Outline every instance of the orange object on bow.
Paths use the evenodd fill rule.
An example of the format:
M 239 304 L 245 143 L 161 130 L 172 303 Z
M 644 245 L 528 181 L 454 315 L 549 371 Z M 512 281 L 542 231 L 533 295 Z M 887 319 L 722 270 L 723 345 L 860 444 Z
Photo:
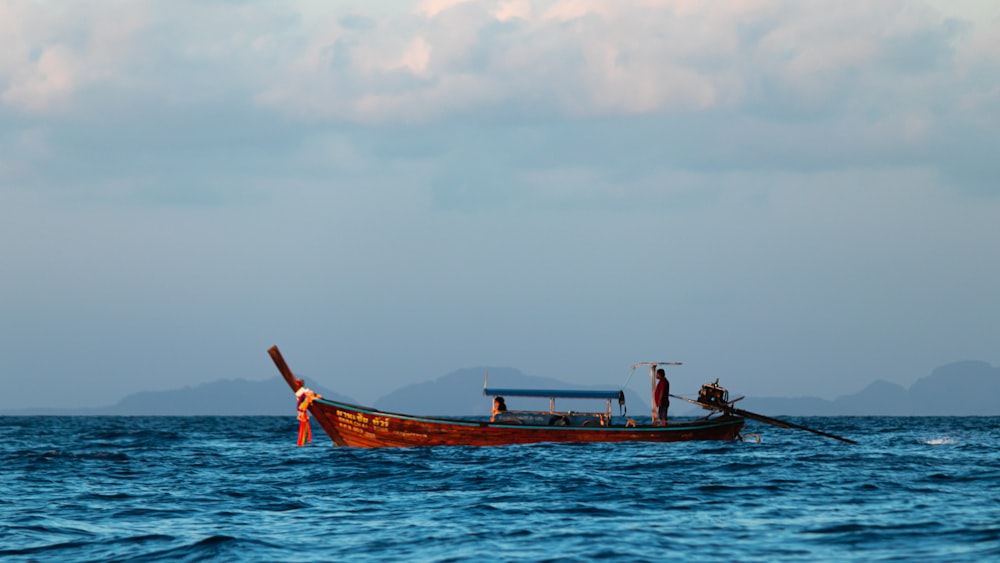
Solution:
M 302 386 L 296 393 L 298 400 L 298 413 L 297 418 L 299 421 L 298 438 L 297 443 L 299 447 L 304 446 L 307 442 L 311 442 L 312 438 L 311 426 L 309 420 L 308 408 L 314 400 L 322 398 L 321 396 Z

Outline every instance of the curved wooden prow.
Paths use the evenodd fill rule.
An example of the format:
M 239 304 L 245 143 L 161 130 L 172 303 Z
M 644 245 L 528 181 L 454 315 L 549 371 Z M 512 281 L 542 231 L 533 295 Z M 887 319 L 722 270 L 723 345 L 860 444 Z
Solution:
M 303 380 L 296 378 L 284 360 L 277 346 L 275 345 L 270 348 L 268 352 L 279 371 L 294 393 L 304 386 Z

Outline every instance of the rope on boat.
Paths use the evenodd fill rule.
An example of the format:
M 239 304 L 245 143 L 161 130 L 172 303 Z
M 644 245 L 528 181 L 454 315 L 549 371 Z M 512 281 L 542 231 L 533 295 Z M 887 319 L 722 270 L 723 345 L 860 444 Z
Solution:
M 633 365 L 629 371 L 625 381 L 621 388 L 619 399 L 619 404 L 620 416 L 627 416 L 627 408 L 625 404 L 624 393 L 624 389 L 627 388 L 631 378 L 634 375 L 637 365 Z
M 627 388 L 629 382 L 632 376 L 635 372 L 637 366 L 635 365 L 634 364 L 629 372 L 624 384 L 623 383 L 622 389 Z

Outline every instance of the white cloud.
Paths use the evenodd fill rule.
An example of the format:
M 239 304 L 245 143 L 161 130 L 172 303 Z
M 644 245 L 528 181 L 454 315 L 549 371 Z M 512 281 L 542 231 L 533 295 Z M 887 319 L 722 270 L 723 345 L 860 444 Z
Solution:
M 982 21 L 970 40 L 949 39 L 947 25 L 938 14 L 907 2 L 886 2 L 875 6 L 763 1 L 722 6 L 680 2 L 558 2 L 554 3 L 498 2 L 490 10 L 467 2 L 426 2 L 415 19 L 408 13 L 382 18 L 374 28 L 357 33 L 342 29 L 335 39 L 327 29 L 307 41 L 308 50 L 286 52 L 300 63 L 279 72 L 281 86 L 271 86 L 258 98 L 267 106 L 293 109 L 298 115 L 340 121 L 384 123 L 426 121 L 475 109 L 494 112 L 498 103 L 509 107 L 527 107 L 565 117 L 739 109 L 767 104 L 812 112 L 856 106 L 855 100 L 865 100 L 861 111 L 894 111 L 892 83 L 909 77 L 893 63 L 908 43 L 926 50 L 909 56 L 916 60 L 935 57 L 944 62 L 931 70 L 922 91 L 907 97 L 916 103 L 954 87 L 956 60 L 963 60 L 962 49 L 987 50 L 992 43 L 982 40 Z M 395 75 L 400 69 L 419 76 L 420 80 L 406 81 Z
M 419 5 L 417 11 L 428 17 L 433 17 L 448 9 L 458 5 L 470 2 L 472 0 L 422 0 Z
M 1000 24 L 997 20 L 957 23 L 920 3 L 889 0 L 871 5 L 773 0 L 727 3 L 680 1 L 583 2 L 504 0 L 485 4 L 448 0 L 346 8 L 319 2 L 232 5 L 181 3 L 175 11 L 137 2 L 57 7 L 0 0 L 0 29 L 13 39 L 0 54 L 0 105 L 8 117 L 22 114 L 50 127 L 112 112 L 146 141 L 143 158 L 154 158 L 156 144 L 208 146 L 233 153 L 232 146 L 211 145 L 213 139 L 251 143 L 272 133 L 228 136 L 212 133 L 234 129 L 234 122 L 265 120 L 276 138 L 304 141 L 324 136 L 299 129 L 349 126 L 372 132 L 369 141 L 349 140 L 336 152 L 369 161 L 391 143 L 376 132 L 422 128 L 423 147 L 434 166 L 453 166 L 456 158 L 503 172 L 512 153 L 536 167 L 517 179 L 590 167 L 587 177 L 656 177 L 658 168 L 691 170 L 816 169 L 874 165 L 911 166 L 915 163 L 987 177 L 994 166 L 977 156 L 975 148 L 996 139 L 1000 107 Z M 439 133 L 447 122 L 469 122 L 461 134 L 486 139 L 469 145 Z M 506 145 L 516 128 L 535 122 L 535 138 L 515 148 Z M 37 162 L 6 155 L 6 176 Z M 622 133 L 611 143 L 603 130 L 612 124 Z M 269 157 L 275 168 L 294 148 Z M 616 198 L 614 184 L 602 181 L 609 199 Z M 568 134 L 543 124 L 572 124 Z M 316 160 L 316 150 L 308 147 L 301 158 Z M 545 157 L 527 156 L 525 145 Z
M 57 105 L 67 100 L 79 85 L 80 77 L 76 71 L 83 64 L 72 50 L 62 45 L 53 45 L 45 48 L 35 61 L 25 64 L 12 74 L 11 84 L 4 90 L 1 98 L 4 103 L 19 107 L 31 112 L 39 112 Z
M 530 0 L 508 0 L 498 2 L 497 7 L 490 13 L 499 21 L 506 21 L 514 19 L 521 19 L 526 20 L 530 18 L 532 13 L 532 6 Z
M 894 111 L 892 83 L 909 76 L 892 61 L 908 55 L 900 49 L 924 49 L 910 57 L 938 65 L 927 70 L 922 90 L 908 96 L 912 103 L 940 103 L 927 97 L 962 89 L 963 83 L 981 84 L 958 106 L 972 112 L 983 103 L 990 109 L 997 82 L 997 21 L 973 21 L 971 35 L 950 37 L 945 16 L 918 3 L 889 0 L 874 5 L 770 0 L 725 4 L 679 1 L 586 2 L 505 0 L 484 5 L 460 0 L 426 0 L 406 9 L 341 12 L 337 6 L 295 3 L 283 7 L 180 5 L 174 16 L 142 3 L 124 2 L 87 7 L 57 7 L 8 1 L 0 4 L 0 29 L 9 40 L 0 60 L 1 101 L 10 108 L 36 112 L 72 104 L 85 88 L 137 95 L 177 92 L 176 65 L 196 65 L 205 69 L 205 76 L 189 75 L 188 90 L 204 89 L 219 96 L 250 93 L 264 107 L 303 118 L 364 123 L 414 123 L 476 110 L 486 112 L 524 107 L 558 116 L 577 117 L 759 108 L 762 104 L 813 112 L 854 106 L 857 99 L 866 100 L 859 111 Z
M 124 69 L 137 35 L 144 25 L 146 6 L 144 2 L 112 3 L 96 5 L 71 4 L 60 6 L 9 1 L 2 1 L 0 5 L 0 37 L 4 38 L 4 54 L 0 54 L 0 102 L 7 106 L 35 115 L 69 110 L 82 89 L 97 85 L 114 87 Z
M 948 17 L 974 21 L 987 22 L 1000 20 L 1000 4 L 992 0 L 924 0 L 927 4 Z
M 398 66 L 417 74 L 422 73 L 427 70 L 429 60 L 431 53 L 431 49 L 427 41 L 423 37 L 418 37 L 413 40 L 405 50 Z

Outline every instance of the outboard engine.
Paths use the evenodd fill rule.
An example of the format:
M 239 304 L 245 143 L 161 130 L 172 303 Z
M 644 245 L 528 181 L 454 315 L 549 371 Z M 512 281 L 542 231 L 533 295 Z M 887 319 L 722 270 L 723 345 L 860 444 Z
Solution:
M 713 383 L 703 384 L 698 394 L 698 402 L 708 405 L 729 406 L 728 390 L 718 385 L 718 379 Z

